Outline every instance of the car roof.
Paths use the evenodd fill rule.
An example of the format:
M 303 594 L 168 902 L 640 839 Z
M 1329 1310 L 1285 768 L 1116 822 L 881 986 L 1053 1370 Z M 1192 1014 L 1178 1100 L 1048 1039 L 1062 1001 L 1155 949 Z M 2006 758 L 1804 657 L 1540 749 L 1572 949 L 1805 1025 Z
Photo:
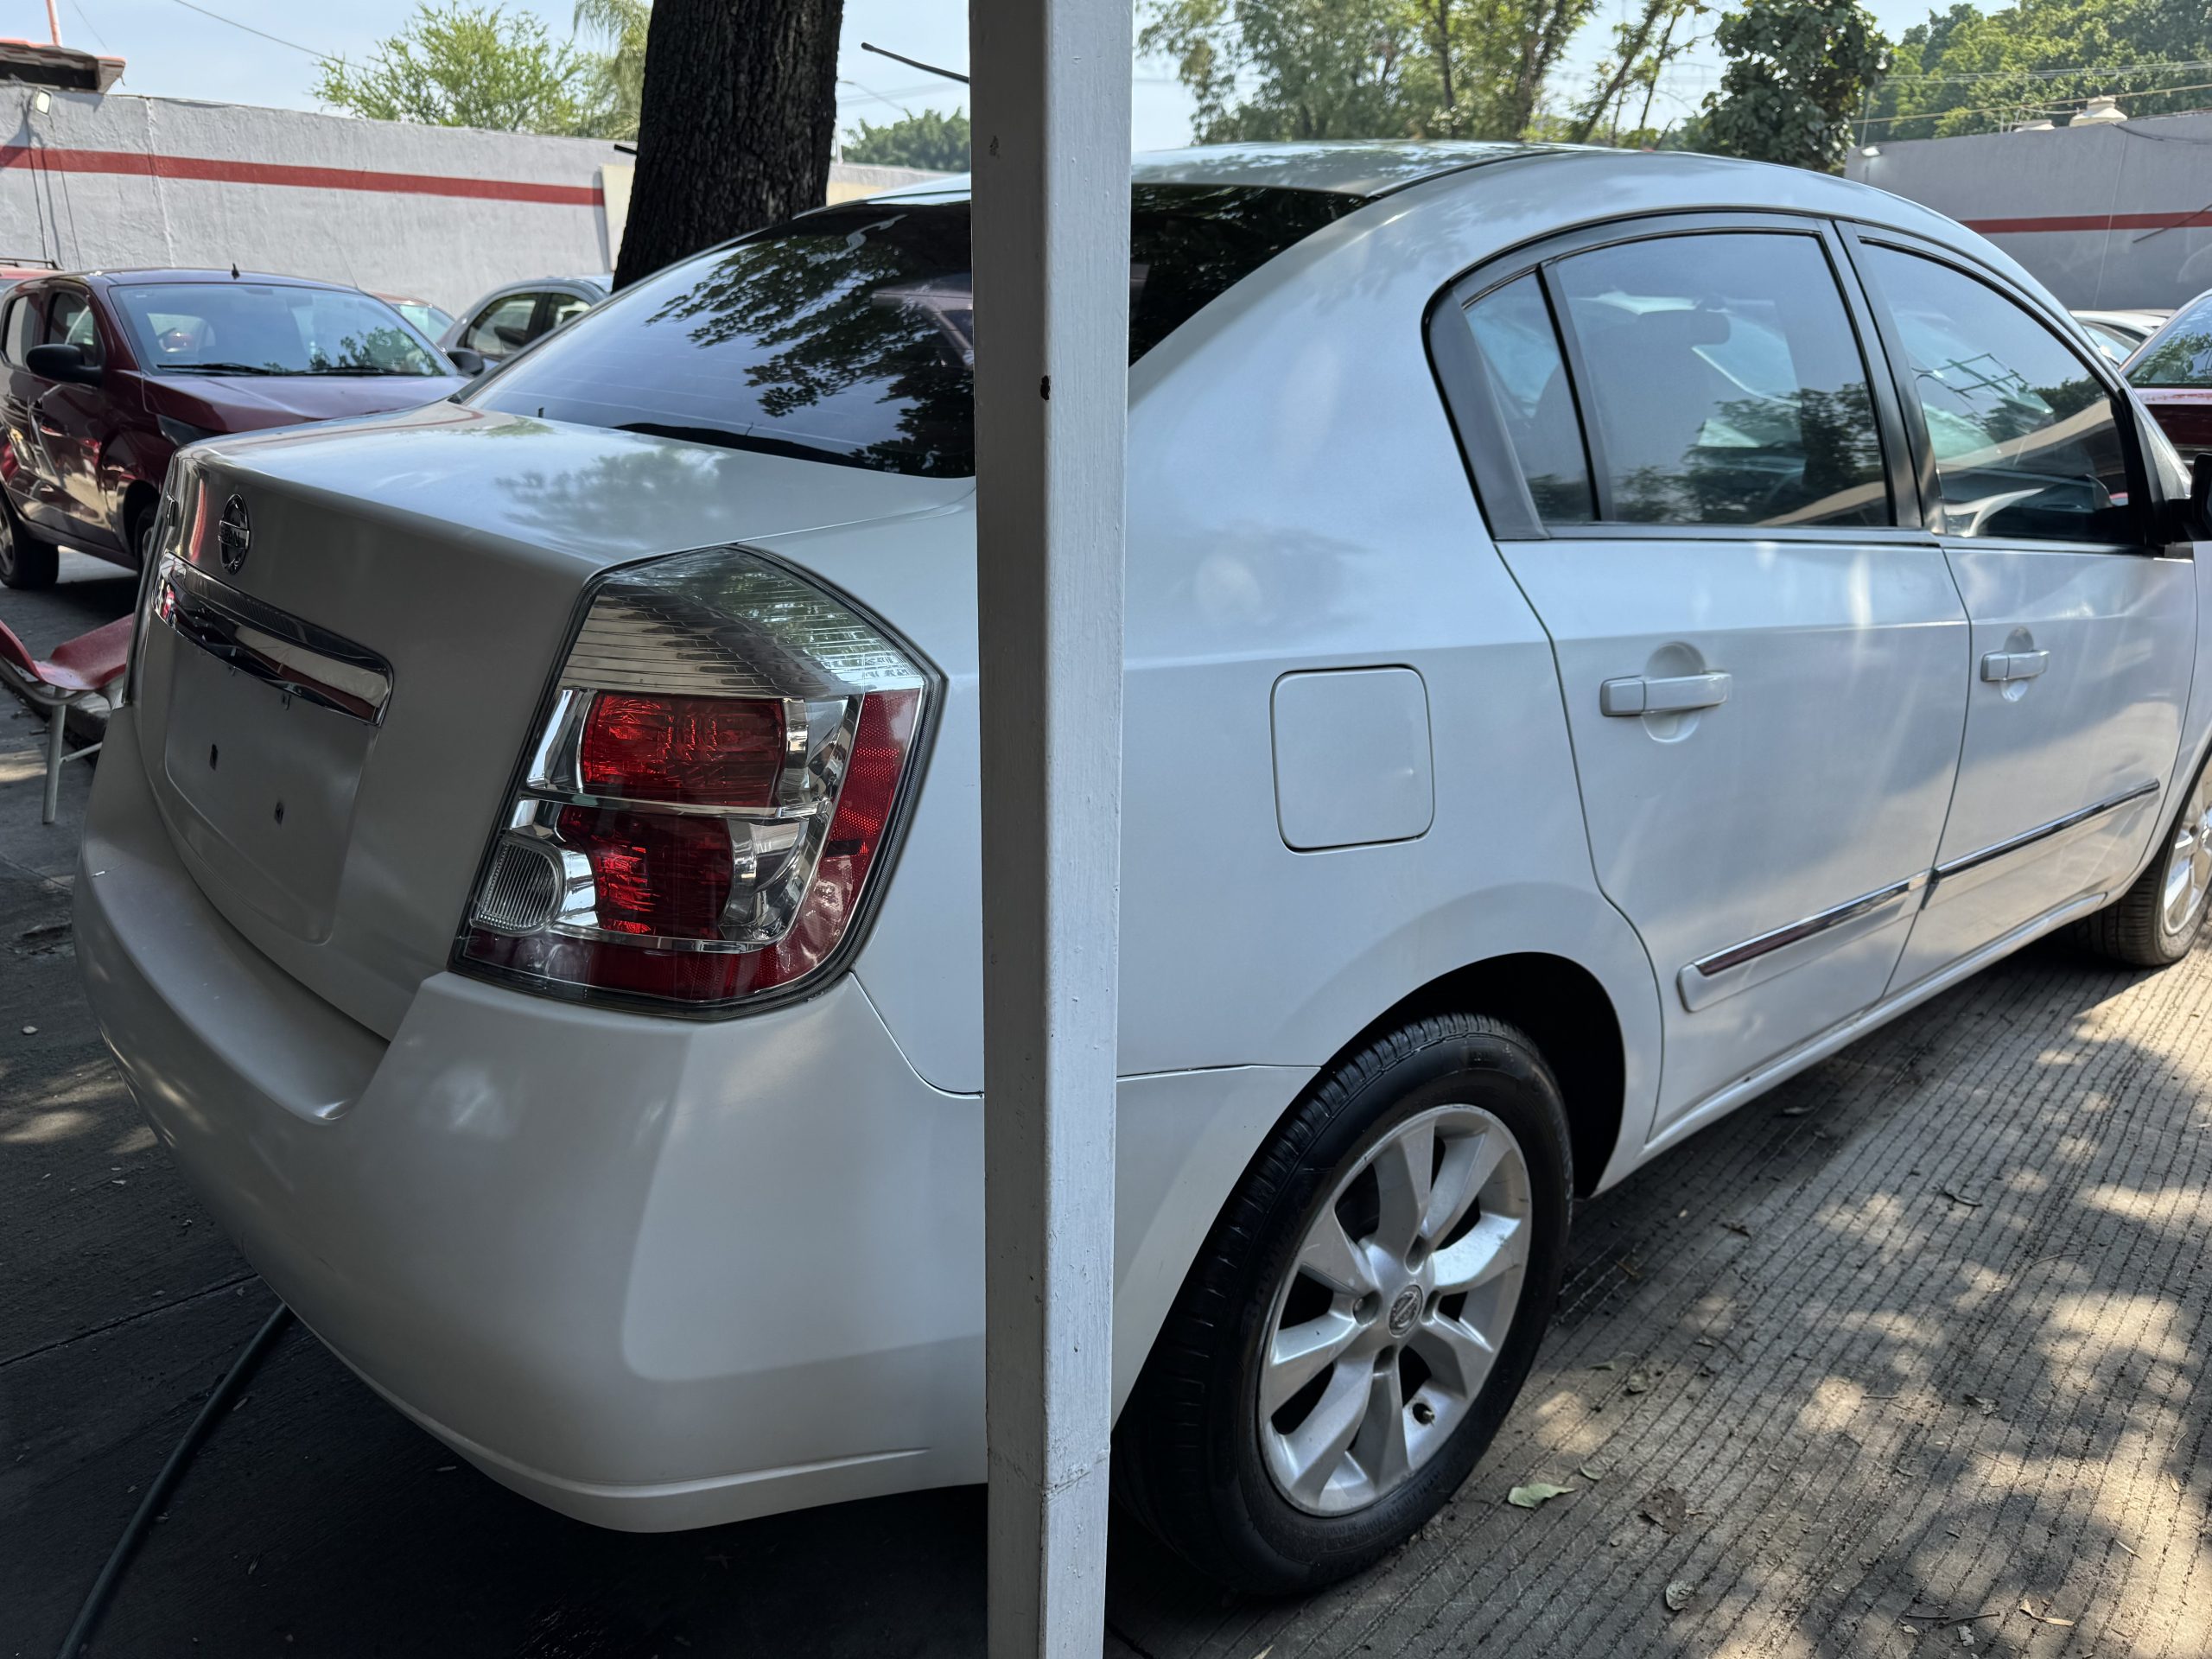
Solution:
M 1141 154 L 1133 159 L 1133 181 L 1139 183 L 1266 185 L 1371 197 L 1469 168 L 1511 158 L 1539 155 L 1567 147 L 1509 142 L 1368 141 L 1350 143 L 1261 143 L 1198 147 Z
M 303 276 L 225 268 L 209 269 L 147 268 L 103 269 L 68 274 L 95 283 L 126 283 L 147 285 L 178 283 L 227 283 L 234 281 L 243 284 L 266 285 L 288 285 L 346 292 L 366 292 L 347 284 Z
M 1139 153 L 1132 160 L 1132 181 L 1140 184 L 1246 185 L 1310 190 L 1371 198 L 1466 168 L 1517 157 L 1574 149 L 1570 146 L 1498 141 L 1379 141 L 1245 143 Z M 969 191 L 969 175 L 962 173 L 877 194 L 873 199 L 964 196 Z

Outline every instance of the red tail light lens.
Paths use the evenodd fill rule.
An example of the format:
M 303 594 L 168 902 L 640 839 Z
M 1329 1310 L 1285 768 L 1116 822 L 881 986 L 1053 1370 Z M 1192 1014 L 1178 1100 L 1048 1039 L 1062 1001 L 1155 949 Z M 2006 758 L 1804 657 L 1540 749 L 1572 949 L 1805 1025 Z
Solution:
M 609 692 L 594 698 L 582 733 L 580 757 L 582 787 L 593 795 L 707 805 L 766 807 L 771 804 L 785 760 L 784 712 L 780 701 L 653 696 Z
M 560 842 L 581 850 L 591 868 L 597 926 L 619 934 L 696 939 L 716 938 L 732 882 L 732 841 L 728 829 L 715 818 L 651 814 L 582 807 L 565 807 L 558 816 Z
M 545 990 L 607 993 L 716 1012 L 817 977 L 852 937 L 912 786 L 916 748 L 930 709 L 931 678 L 911 652 L 834 596 L 777 563 L 743 550 L 712 550 L 622 572 L 595 592 L 507 822 L 488 858 L 456 956 L 460 964 Z

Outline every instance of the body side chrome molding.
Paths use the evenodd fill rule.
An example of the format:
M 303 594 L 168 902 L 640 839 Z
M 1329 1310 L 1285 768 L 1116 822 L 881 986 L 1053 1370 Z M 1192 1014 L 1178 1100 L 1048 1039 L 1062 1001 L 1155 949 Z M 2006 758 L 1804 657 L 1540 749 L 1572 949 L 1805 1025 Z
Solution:
M 1904 915 L 1905 902 L 1922 889 L 1929 878 L 1925 870 L 1804 918 L 1747 939 L 1686 965 L 1677 976 L 1677 991 L 1685 1009 L 1693 1013 L 1785 971 L 1797 963 L 1777 958 L 1777 954 L 1815 939 L 1838 945 L 1891 919 L 1882 913 L 1893 909 Z
M 373 726 L 381 725 L 392 689 L 392 669 L 383 657 L 314 624 L 292 616 L 169 555 L 158 568 L 153 615 L 184 640 L 234 668 L 294 696 Z
M 1906 880 L 1874 891 L 1802 920 L 1766 932 L 1693 963 L 1691 968 L 1708 977 L 1853 919 L 1919 889 L 1929 879 L 1929 872 L 1921 872 Z
M 1955 877 L 2045 839 L 2056 836 L 2160 790 L 2163 785 L 2158 779 L 2148 779 L 2103 800 L 1997 842 L 1936 866 L 1931 874 L 1936 883 Z
M 2087 807 L 1790 924 L 1764 932 L 1691 963 L 1677 976 L 1677 991 L 1686 1009 L 1694 1012 L 1795 965 L 1772 963 L 1771 972 L 1742 971 L 1775 953 L 1827 935 L 1837 944 L 1866 930 L 1847 925 L 1869 922 L 1884 910 L 1924 890 L 1923 904 L 1933 902 L 1935 887 L 2010 855 L 2063 834 L 2160 791 L 2163 785 L 2157 780 L 2146 780 Z
M 1705 1097 L 1647 1137 L 1639 1163 L 1725 1116 L 1751 1099 L 1833 1054 L 1853 1040 L 1964 980 L 2029 943 L 2098 909 L 2112 894 L 2098 891 L 2080 897 L 2024 924 L 1977 950 L 1847 1018 Z

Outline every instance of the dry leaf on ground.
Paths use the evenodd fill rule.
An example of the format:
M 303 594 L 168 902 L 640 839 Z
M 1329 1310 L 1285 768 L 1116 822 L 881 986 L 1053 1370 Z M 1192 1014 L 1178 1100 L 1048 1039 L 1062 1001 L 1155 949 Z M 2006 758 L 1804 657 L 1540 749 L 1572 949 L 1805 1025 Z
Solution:
M 1535 1510 L 1553 1498 L 1571 1494 L 1576 1489 L 1542 1482 L 1532 1482 L 1511 1488 L 1507 1497 L 1508 1503 L 1516 1507 Z
M 1672 1487 L 1661 1487 L 1648 1494 L 1640 1503 L 1638 1511 L 1643 1517 L 1671 1534 L 1680 1530 L 1688 1516 L 1687 1503 L 1682 1491 Z

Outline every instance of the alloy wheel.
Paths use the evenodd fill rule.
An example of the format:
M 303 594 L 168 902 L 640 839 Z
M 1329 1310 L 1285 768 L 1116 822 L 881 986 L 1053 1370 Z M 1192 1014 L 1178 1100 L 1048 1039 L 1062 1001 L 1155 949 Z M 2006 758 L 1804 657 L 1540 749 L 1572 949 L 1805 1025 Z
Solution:
M 1313 1515 L 1338 1516 L 1371 1505 L 1410 1479 L 1452 1437 L 1480 1394 L 1519 1306 L 1533 1229 L 1530 1172 L 1518 1141 L 1497 1116 L 1471 1104 L 1428 1109 L 1393 1127 L 1359 1158 L 1319 1210 L 1272 1300 L 1255 1402 L 1263 1460 L 1278 1491 L 1292 1505 Z
M 2169 938 L 2186 938 L 2201 920 L 2209 891 L 2212 891 L 2212 766 L 2201 772 L 2177 823 L 2169 855 L 2160 912 L 2161 922 Z

